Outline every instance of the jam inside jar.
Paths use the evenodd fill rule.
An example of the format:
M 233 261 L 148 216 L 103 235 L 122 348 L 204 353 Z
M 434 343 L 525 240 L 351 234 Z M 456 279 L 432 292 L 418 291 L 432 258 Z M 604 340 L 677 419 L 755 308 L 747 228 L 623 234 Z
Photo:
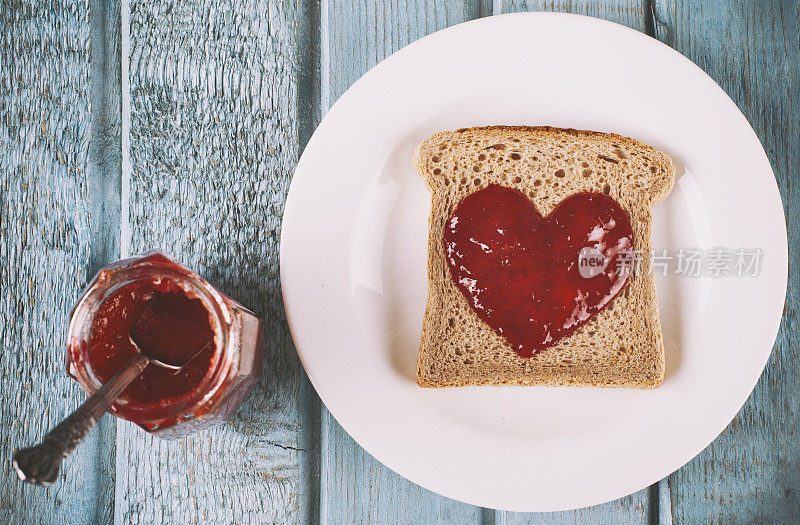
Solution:
M 120 261 L 102 269 L 93 280 L 73 311 L 68 338 L 67 371 L 90 395 L 113 377 L 136 352 L 132 339 L 147 355 L 168 363 L 187 363 L 178 371 L 152 363 L 131 383 L 109 410 L 116 416 L 133 421 L 147 431 L 164 438 L 177 438 L 220 423 L 235 411 L 260 378 L 262 355 L 262 326 L 258 318 L 239 303 L 219 292 L 199 276 L 162 252 L 156 251 Z
M 92 323 L 89 342 L 88 361 L 102 383 L 106 383 L 137 353 L 132 340 L 149 356 L 168 363 L 187 363 L 179 371 L 151 364 L 131 383 L 118 399 L 128 404 L 140 405 L 166 402 L 170 399 L 189 394 L 199 386 L 205 376 L 212 370 L 216 351 L 216 340 L 209 313 L 200 299 L 190 298 L 175 280 L 165 277 L 157 279 L 137 281 L 121 287 L 102 303 Z

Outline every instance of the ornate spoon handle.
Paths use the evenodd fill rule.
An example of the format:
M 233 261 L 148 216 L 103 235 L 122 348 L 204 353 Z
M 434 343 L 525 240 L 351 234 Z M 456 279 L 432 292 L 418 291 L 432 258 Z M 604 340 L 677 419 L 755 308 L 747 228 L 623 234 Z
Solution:
M 141 373 L 150 362 L 149 358 L 142 354 L 137 354 L 110 380 L 91 396 L 70 415 L 44 436 L 40 444 L 16 451 L 13 455 L 13 466 L 21 480 L 45 486 L 50 485 L 56 480 L 62 460 L 73 451 L 130 383 Z

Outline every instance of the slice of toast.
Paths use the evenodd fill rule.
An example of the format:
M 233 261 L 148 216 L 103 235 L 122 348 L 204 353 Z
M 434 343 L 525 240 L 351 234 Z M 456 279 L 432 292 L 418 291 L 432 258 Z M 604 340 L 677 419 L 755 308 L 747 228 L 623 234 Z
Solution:
M 452 280 L 443 249 L 443 229 L 458 203 L 466 196 L 493 183 L 517 189 L 528 196 L 539 212 L 546 216 L 564 197 L 580 192 L 602 192 L 614 198 L 630 216 L 636 253 L 651 254 L 651 205 L 666 199 L 674 183 L 674 167 L 670 157 L 639 141 L 614 134 L 546 127 L 493 126 L 438 133 L 416 147 L 412 161 L 432 192 L 428 253 L 428 296 L 418 360 L 417 381 L 423 387 L 482 385 L 570 385 L 650 388 L 662 383 L 664 372 L 664 354 L 655 287 L 649 257 L 640 257 L 639 265 L 620 294 L 610 304 L 573 333 L 529 358 L 517 356 L 505 339 L 480 320 Z

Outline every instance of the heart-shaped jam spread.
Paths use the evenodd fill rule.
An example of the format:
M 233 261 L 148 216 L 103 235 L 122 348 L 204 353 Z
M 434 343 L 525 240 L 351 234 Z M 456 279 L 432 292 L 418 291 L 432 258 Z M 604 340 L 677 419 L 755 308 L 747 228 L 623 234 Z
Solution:
M 443 243 L 452 279 L 478 316 L 506 340 L 518 355 L 528 357 L 569 335 L 607 305 L 624 287 L 630 274 L 633 250 L 633 233 L 628 215 L 615 200 L 601 193 L 577 193 L 566 198 L 546 217 L 542 217 L 528 198 L 517 190 L 497 185 L 491 185 L 463 198 L 445 225 Z

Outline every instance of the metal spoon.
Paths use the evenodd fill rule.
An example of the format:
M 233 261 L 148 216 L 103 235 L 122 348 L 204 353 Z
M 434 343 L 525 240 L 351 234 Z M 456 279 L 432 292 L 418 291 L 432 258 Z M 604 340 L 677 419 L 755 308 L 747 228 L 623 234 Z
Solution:
M 50 486 L 57 478 L 62 460 L 73 451 L 130 383 L 151 363 L 168 369 L 179 370 L 206 348 L 205 346 L 184 363 L 170 363 L 155 359 L 145 354 L 133 339 L 129 336 L 132 345 L 139 353 L 130 359 L 118 373 L 91 396 L 71 414 L 48 433 L 38 445 L 16 451 L 13 455 L 13 466 L 21 480 L 44 486 Z

